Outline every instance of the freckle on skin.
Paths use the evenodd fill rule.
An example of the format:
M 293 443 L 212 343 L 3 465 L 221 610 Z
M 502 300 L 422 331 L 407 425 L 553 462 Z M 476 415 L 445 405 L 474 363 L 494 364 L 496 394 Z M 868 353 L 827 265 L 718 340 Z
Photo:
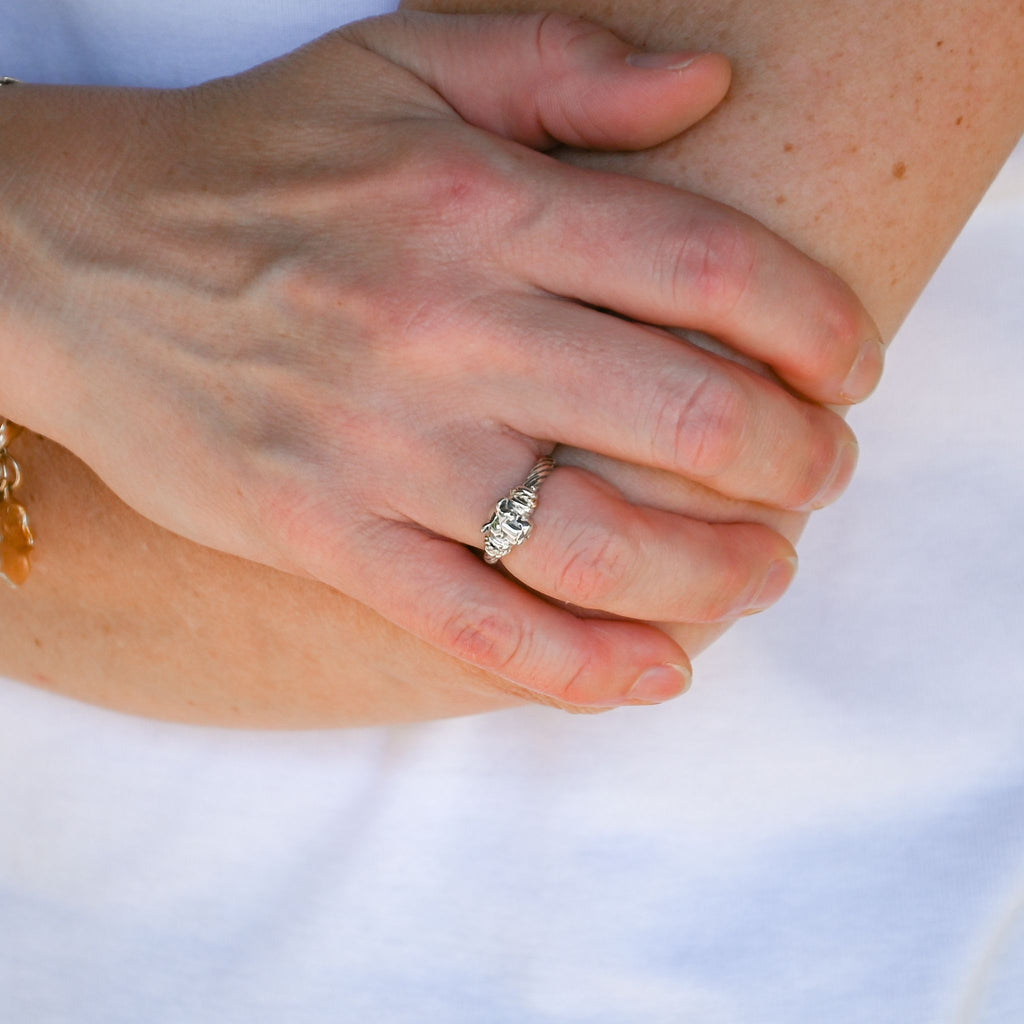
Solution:
M 936 43 L 936 47 L 941 49 L 944 44 L 944 41 L 939 39 Z
M 790 142 L 786 142 L 783 147 L 784 152 L 792 152 L 794 149 L 794 145 Z
M 956 119 L 955 123 L 958 127 L 962 124 L 963 120 L 963 116 L 958 116 Z
M 907 169 L 906 165 L 902 160 L 893 165 L 892 172 L 893 177 L 897 179 L 901 179 L 905 177 Z
M 780 194 L 775 197 L 776 204 L 781 205 L 785 204 L 788 198 L 784 195 Z

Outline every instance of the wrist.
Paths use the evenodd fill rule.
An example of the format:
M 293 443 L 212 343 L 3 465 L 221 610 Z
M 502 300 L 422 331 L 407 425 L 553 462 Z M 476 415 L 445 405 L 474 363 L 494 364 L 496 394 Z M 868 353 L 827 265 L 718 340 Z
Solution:
M 104 211 L 122 190 L 116 176 L 133 152 L 134 91 L 66 87 L 19 83 L 0 88 L 0 229 L 0 357 L 6 372 L 0 376 L 0 414 L 65 443 L 77 428 L 72 424 L 81 389 L 81 362 L 89 350 L 88 312 L 103 262 L 97 259 L 99 237 L 114 242 L 111 221 Z

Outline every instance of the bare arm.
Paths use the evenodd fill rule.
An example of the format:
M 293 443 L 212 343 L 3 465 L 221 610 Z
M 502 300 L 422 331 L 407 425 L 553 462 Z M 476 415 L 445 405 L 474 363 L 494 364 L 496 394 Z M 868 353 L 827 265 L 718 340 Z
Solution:
M 859 5 L 732 3 L 677 6 L 646 2 L 576 7 L 576 12 L 605 21 L 639 43 L 719 47 L 735 58 L 738 73 L 731 101 L 693 136 L 636 157 L 599 158 L 618 168 L 706 191 L 759 217 L 849 279 L 887 335 L 892 333 L 1022 128 L 1022 16 L 1005 4 Z M 50 552 L 38 560 L 35 587 L 1 597 L 5 632 L 2 670 L 64 692 L 150 714 L 197 720 L 285 726 L 376 721 L 465 712 L 510 704 L 500 681 L 431 650 L 353 602 L 323 587 L 200 548 L 154 527 L 122 506 L 75 460 L 43 441 L 25 437 L 19 444 L 24 464 L 33 469 L 24 494 Z M 626 486 L 668 506 L 696 508 L 707 495 L 679 492 L 674 479 L 649 475 L 623 480 Z M 692 633 L 695 642 L 707 641 L 704 627 Z M 719 508 L 723 517 L 751 512 Z
M 773 601 L 793 572 L 789 542 L 758 524 L 707 524 L 632 505 L 593 474 L 561 468 L 545 488 L 540 539 L 515 553 L 520 577 L 538 592 L 573 601 L 575 581 L 564 572 L 601 511 L 613 534 L 648 559 L 604 608 L 620 621 L 589 619 L 542 600 L 470 554 L 486 506 L 558 438 L 676 472 L 691 472 L 670 443 L 653 450 L 638 406 L 668 415 L 710 376 L 736 379 L 749 395 L 743 406 L 787 441 L 781 472 L 766 474 L 755 447 L 722 488 L 786 508 L 838 491 L 830 469 L 839 459 L 846 482 L 848 430 L 835 415 L 642 325 L 643 320 L 708 324 L 764 357 L 765 318 L 814 349 L 821 323 L 846 314 L 852 326 L 825 371 L 794 382 L 819 398 L 838 400 L 861 334 L 877 331 L 846 285 L 746 216 L 664 185 L 568 167 L 529 148 L 564 143 L 634 149 L 673 137 L 723 97 L 729 70 L 720 56 L 637 64 L 631 47 L 601 28 L 564 19 L 419 16 L 371 18 L 247 73 L 184 91 L 32 87 L 4 88 L 0 206 L 0 344 L 6 365 L 0 408 L 78 453 L 133 509 L 192 541 L 315 581 L 363 602 L 434 647 L 541 695 L 595 707 L 667 698 L 685 685 L 688 657 L 665 633 L 639 619 L 719 619 Z M 191 611 L 175 580 L 153 592 L 115 556 L 102 565 L 85 602 L 72 591 L 83 526 L 71 521 L 70 550 L 46 541 L 47 500 L 26 492 L 46 569 L 73 607 L 29 604 L 12 611 L 7 656 L 15 674 L 131 709 L 196 715 L 184 693 L 195 683 L 213 714 L 263 692 L 268 720 L 293 723 L 291 700 L 315 703 L 323 661 L 338 702 L 329 721 L 364 721 L 361 699 L 382 720 L 459 710 L 467 700 L 431 700 L 417 665 L 418 699 L 401 699 L 376 678 L 391 662 L 353 644 L 298 643 L 276 624 L 286 603 L 249 589 L 233 608 L 230 583 L 208 615 Z M 729 224 L 761 252 L 756 284 L 739 262 L 729 272 L 766 299 L 737 319 L 719 312 L 684 271 L 700 256 L 702 223 Z M 33 651 L 15 627 L 23 612 L 55 652 Z M 217 567 L 195 556 L 200 585 L 217 581 Z M 573 301 L 582 299 L 629 313 L 636 325 Z M 801 300 L 776 300 L 780 273 Z M 137 569 L 158 577 L 145 541 Z M 582 413 L 574 391 L 606 398 Z M 633 419 L 633 451 L 623 446 L 625 419 Z M 146 594 L 168 595 L 159 615 Z M 605 252 L 605 236 L 633 241 Z
M 891 337 L 1024 129 L 1024 7 L 1001 0 L 873 0 L 859 4 L 837 4 L 821 0 L 552 0 L 417 0 L 414 6 L 438 10 L 481 11 L 490 9 L 559 10 L 599 21 L 633 41 L 656 48 L 682 45 L 723 52 L 735 62 L 730 99 L 687 135 L 641 155 L 585 157 L 586 162 L 639 174 L 706 194 L 748 212 L 839 273 L 863 299 L 885 335 Z

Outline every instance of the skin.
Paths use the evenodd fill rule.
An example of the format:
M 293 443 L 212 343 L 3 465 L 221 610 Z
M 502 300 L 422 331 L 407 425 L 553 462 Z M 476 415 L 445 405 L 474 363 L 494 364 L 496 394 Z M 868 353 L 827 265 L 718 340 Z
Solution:
M 885 333 L 891 333 L 1020 130 L 1020 23 L 1006 10 L 937 4 L 925 9 L 880 6 L 896 30 L 882 47 L 862 34 L 864 11 L 820 14 L 814 19 L 794 19 L 780 6 L 729 4 L 727 33 L 719 9 L 707 4 L 667 12 L 648 4 L 639 15 L 623 7 L 614 23 L 629 37 L 671 47 L 688 37 L 707 47 L 719 38 L 743 69 L 728 105 L 697 134 L 614 166 L 681 185 L 686 180 L 757 214 L 852 280 Z M 350 723 L 396 718 L 472 711 L 507 704 L 500 679 L 455 663 L 331 591 L 181 541 L 124 510 L 84 468 L 53 446 L 31 437 L 19 440 L 19 455 L 33 473 L 23 492 L 39 536 L 54 539 L 49 555 L 37 558 L 34 595 L 27 589 L 2 609 L 13 630 L 5 670 L 56 689 L 145 713 L 197 720 L 279 725 Z M 679 489 L 678 477 L 602 464 L 601 469 L 650 506 L 698 511 L 708 518 L 740 519 L 740 508 L 694 488 Z M 703 627 L 680 634 L 693 651 L 716 629 Z M 909 80 L 916 83 L 900 104 L 890 95 Z M 800 517 L 790 515 L 780 525 L 795 535 Z M 843 87 L 823 92 L 822 83 L 837 74 Z M 931 51 L 947 49 L 942 66 Z M 968 52 L 987 54 L 983 65 Z M 831 60 L 842 43 L 842 61 Z
M 136 510 L 188 539 L 314 580 L 359 599 L 440 650 L 562 702 L 598 707 L 671 697 L 687 682 L 688 658 L 665 632 L 637 621 L 578 615 L 484 566 L 462 545 L 480 542 L 478 509 L 517 481 L 488 475 L 531 462 L 558 437 L 706 482 L 723 493 L 788 507 L 832 501 L 852 470 L 850 432 L 836 415 L 665 334 L 556 296 L 577 296 L 637 318 L 713 329 L 753 356 L 770 355 L 795 390 L 843 401 L 859 346 L 876 331 L 845 285 L 747 217 L 665 187 L 567 167 L 524 148 L 553 142 L 643 147 L 679 132 L 722 97 L 729 71 L 719 57 L 672 56 L 668 68 L 631 63 L 631 48 L 602 30 L 563 19 L 456 19 L 424 15 L 378 20 L 329 37 L 253 73 L 181 93 L 19 87 L 4 108 L 12 167 L 4 197 L 8 235 L 6 340 L 25 364 L 24 382 L 3 396 L 4 408 L 75 450 Z M 517 553 L 517 574 L 537 593 L 631 619 L 723 620 L 774 602 L 793 574 L 792 549 L 784 537 L 757 524 L 695 522 L 654 507 L 637 507 L 585 470 L 561 467 L 545 486 L 539 538 Z M 157 653 L 124 640 L 140 604 L 132 592 L 104 659 L 107 693 L 118 704 L 130 649 L 151 665 Z M 349 694 L 385 717 L 447 712 L 450 702 L 384 698 L 380 684 Z M 294 650 L 263 618 L 246 630 L 261 639 L 258 671 L 291 679 L 289 662 L 271 665 L 264 648 Z M 252 645 L 216 637 L 219 662 Z M 252 667 L 242 656 L 235 688 L 256 690 Z M 114 586 L 100 604 L 109 614 L 124 584 L 114 573 Z M 37 532 L 48 505 L 27 493 Z M 603 250 L 607 235 L 632 239 L 615 253 Z M 865 394 L 877 377 L 877 364 L 854 387 Z M 156 670 L 138 667 L 131 690 Z
M 937 0 L 907 4 L 897 0 L 873 0 L 869 5 L 839 5 L 817 0 L 704 0 L 683 4 L 667 0 L 561 0 L 554 4 L 517 0 L 416 0 L 410 7 L 448 12 L 553 11 L 597 20 L 639 45 L 663 49 L 681 44 L 723 52 L 734 62 L 734 77 L 728 100 L 687 134 L 642 153 L 613 155 L 563 151 L 562 158 L 583 166 L 622 171 L 715 197 L 756 217 L 839 274 L 861 298 L 888 343 L 1024 129 L 1024 7 L 995 0 Z M 634 500 L 702 518 L 750 518 L 773 526 L 796 542 L 807 517 L 729 502 L 686 481 L 579 451 L 559 449 L 555 456 L 598 472 Z M 722 631 L 716 626 L 666 624 L 666 630 L 694 653 Z

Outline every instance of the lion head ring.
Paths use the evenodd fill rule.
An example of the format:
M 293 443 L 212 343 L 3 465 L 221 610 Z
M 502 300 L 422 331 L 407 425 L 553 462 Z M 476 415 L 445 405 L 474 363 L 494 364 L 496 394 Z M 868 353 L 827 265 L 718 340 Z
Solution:
M 538 488 L 556 465 L 552 457 L 546 456 L 537 461 L 525 481 L 519 486 L 511 490 L 508 495 L 497 502 L 493 516 L 480 530 L 484 535 L 484 559 L 487 564 L 496 564 L 515 547 L 523 543 L 531 533 L 533 525 L 530 518 L 538 503 Z

